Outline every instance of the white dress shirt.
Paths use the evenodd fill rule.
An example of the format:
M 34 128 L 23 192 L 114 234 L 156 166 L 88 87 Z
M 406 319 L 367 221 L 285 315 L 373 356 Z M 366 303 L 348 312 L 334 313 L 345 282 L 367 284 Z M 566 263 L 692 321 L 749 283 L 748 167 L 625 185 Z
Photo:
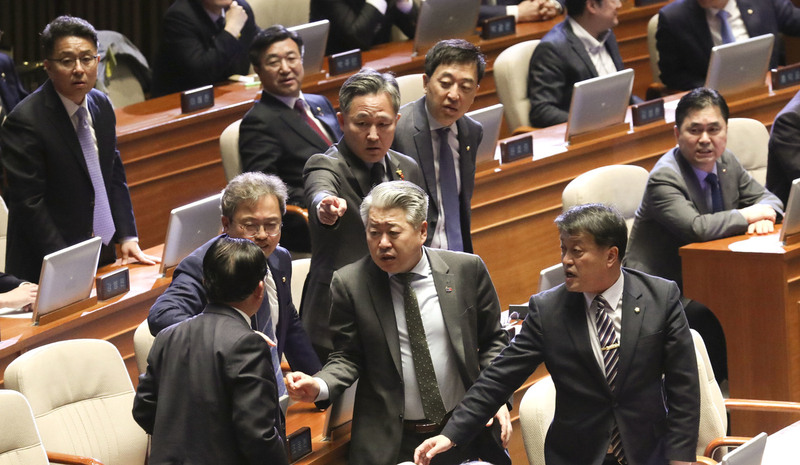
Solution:
M 749 38 L 749 36 L 740 11 L 735 0 L 729 0 L 723 9 L 729 13 L 728 22 L 731 28 L 734 37 L 737 42 Z M 714 45 L 721 45 L 722 43 L 720 18 L 716 16 L 720 9 L 708 8 L 706 11 L 706 18 Z
M 589 56 L 599 76 L 603 76 L 617 72 L 616 66 L 611 56 L 605 46 L 605 43 L 610 34 L 610 30 L 604 34 L 602 40 L 598 40 L 588 32 L 576 21 L 571 17 L 567 15 L 567 19 L 576 37 L 580 40 Z

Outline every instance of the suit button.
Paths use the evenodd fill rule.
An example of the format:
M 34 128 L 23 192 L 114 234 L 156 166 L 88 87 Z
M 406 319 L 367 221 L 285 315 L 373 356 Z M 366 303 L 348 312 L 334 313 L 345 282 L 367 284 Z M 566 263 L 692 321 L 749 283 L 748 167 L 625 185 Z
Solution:
M 402 422 L 403 418 L 403 414 L 400 414 L 399 417 L 399 418 Z

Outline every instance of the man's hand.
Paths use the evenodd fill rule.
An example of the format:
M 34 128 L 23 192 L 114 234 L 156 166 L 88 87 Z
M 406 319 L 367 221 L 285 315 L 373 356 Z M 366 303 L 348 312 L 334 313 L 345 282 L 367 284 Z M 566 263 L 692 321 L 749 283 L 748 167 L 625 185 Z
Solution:
M 762 204 L 757 204 L 741 209 L 739 211 L 745 218 L 749 224 L 762 220 L 768 220 L 774 223 L 777 217 L 776 212 L 770 206 Z
M 321 200 L 318 206 L 317 211 L 318 218 L 321 223 L 327 225 L 333 225 L 340 217 L 344 215 L 347 210 L 347 203 L 345 199 L 334 196 L 327 196 Z
M 319 385 L 313 378 L 306 374 L 301 372 L 290 372 L 285 376 L 286 385 L 290 398 L 295 401 L 313 403 L 318 396 L 320 391 Z
M 31 304 L 35 301 L 38 290 L 38 285 L 30 283 L 24 283 L 13 290 L 0 294 L 0 307 L 15 308 L 21 308 Z
M 446 451 L 453 447 L 452 441 L 445 436 L 439 435 L 428 439 L 415 449 L 414 458 L 414 463 L 417 465 L 429 465 L 433 457 L 438 454 Z
M 248 18 L 247 13 L 242 6 L 241 6 L 234 0 L 226 11 L 225 18 L 225 31 L 229 32 L 234 37 L 238 39 L 245 24 Z
M 501 439 L 503 443 L 503 447 L 507 449 L 513 429 L 511 422 L 509 410 L 504 403 L 497 412 L 494 417 L 487 422 L 486 427 L 490 427 L 496 418 L 501 427 Z
M 161 261 L 158 258 L 144 254 L 140 248 L 137 241 L 126 241 L 121 244 L 122 261 L 122 265 L 126 265 L 134 260 L 145 265 L 152 265 Z
M 755 222 L 748 225 L 748 234 L 756 234 L 760 235 L 769 234 L 774 232 L 774 223 L 769 220 L 760 220 Z
M 553 0 L 524 0 L 518 4 L 518 11 L 517 22 L 524 22 L 545 21 L 551 19 L 556 16 L 558 11 Z

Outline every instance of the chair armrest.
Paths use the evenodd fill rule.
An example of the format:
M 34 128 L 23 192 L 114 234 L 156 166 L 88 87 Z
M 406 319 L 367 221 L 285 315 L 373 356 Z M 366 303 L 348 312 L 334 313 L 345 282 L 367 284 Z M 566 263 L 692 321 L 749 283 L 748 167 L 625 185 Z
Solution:
M 534 131 L 536 128 L 529 126 L 521 126 L 519 127 L 518 127 L 512 131 L 512 136 L 520 135 L 523 134 Z
M 286 205 L 286 213 L 289 214 L 301 216 L 305 221 L 307 225 L 308 222 L 308 210 L 304 208 L 294 205 Z
M 739 446 L 743 444 L 752 438 L 747 437 L 731 436 L 727 436 L 712 440 L 706 447 L 704 452 L 704 456 L 711 457 L 716 450 L 721 447 L 732 446 Z
M 734 410 L 760 411 L 771 412 L 777 412 L 800 413 L 800 402 L 778 401 L 761 400 L 741 399 L 735 399 L 724 399 L 724 403 L 725 407 Z
M 52 463 L 58 463 L 68 465 L 103 465 L 103 463 L 92 458 L 54 452 L 47 452 L 48 461 Z
M 718 465 L 718 462 L 708 457 L 702 456 L 696 456 L 696 460 L 693 465 Z

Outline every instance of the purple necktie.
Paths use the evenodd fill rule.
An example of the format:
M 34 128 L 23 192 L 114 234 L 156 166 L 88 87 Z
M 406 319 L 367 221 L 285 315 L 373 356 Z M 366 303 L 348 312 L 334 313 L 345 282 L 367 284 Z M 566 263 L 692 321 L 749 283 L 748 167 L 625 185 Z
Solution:
M 449 250 L 460 251 L 464 251 L 461 229 L 459 198 L 454 161 L 452 152 L 448 141 L 450 129 L 447 127 L 437 129 L 440 138 L 439 157 L 439 171 L 440 187 L 444 214 L 445 226 L 445 231 Z
M 115 234 L 115 228 L 108 197 L 99 161 L 97 150 L 89 126 L 86 108 L 80 107 L 76 113 L 78 122 L 76 131 L 95 193 L 93 220 L 93 232 L 95 236 L 101 236 L 103 244 L 108 245 Z
M 720 19 L 720 32 L 723 45 L 735 42 L 732 30 L 728 20 L 730 13 L 725 10 L 719 10 L 716 16 Z

